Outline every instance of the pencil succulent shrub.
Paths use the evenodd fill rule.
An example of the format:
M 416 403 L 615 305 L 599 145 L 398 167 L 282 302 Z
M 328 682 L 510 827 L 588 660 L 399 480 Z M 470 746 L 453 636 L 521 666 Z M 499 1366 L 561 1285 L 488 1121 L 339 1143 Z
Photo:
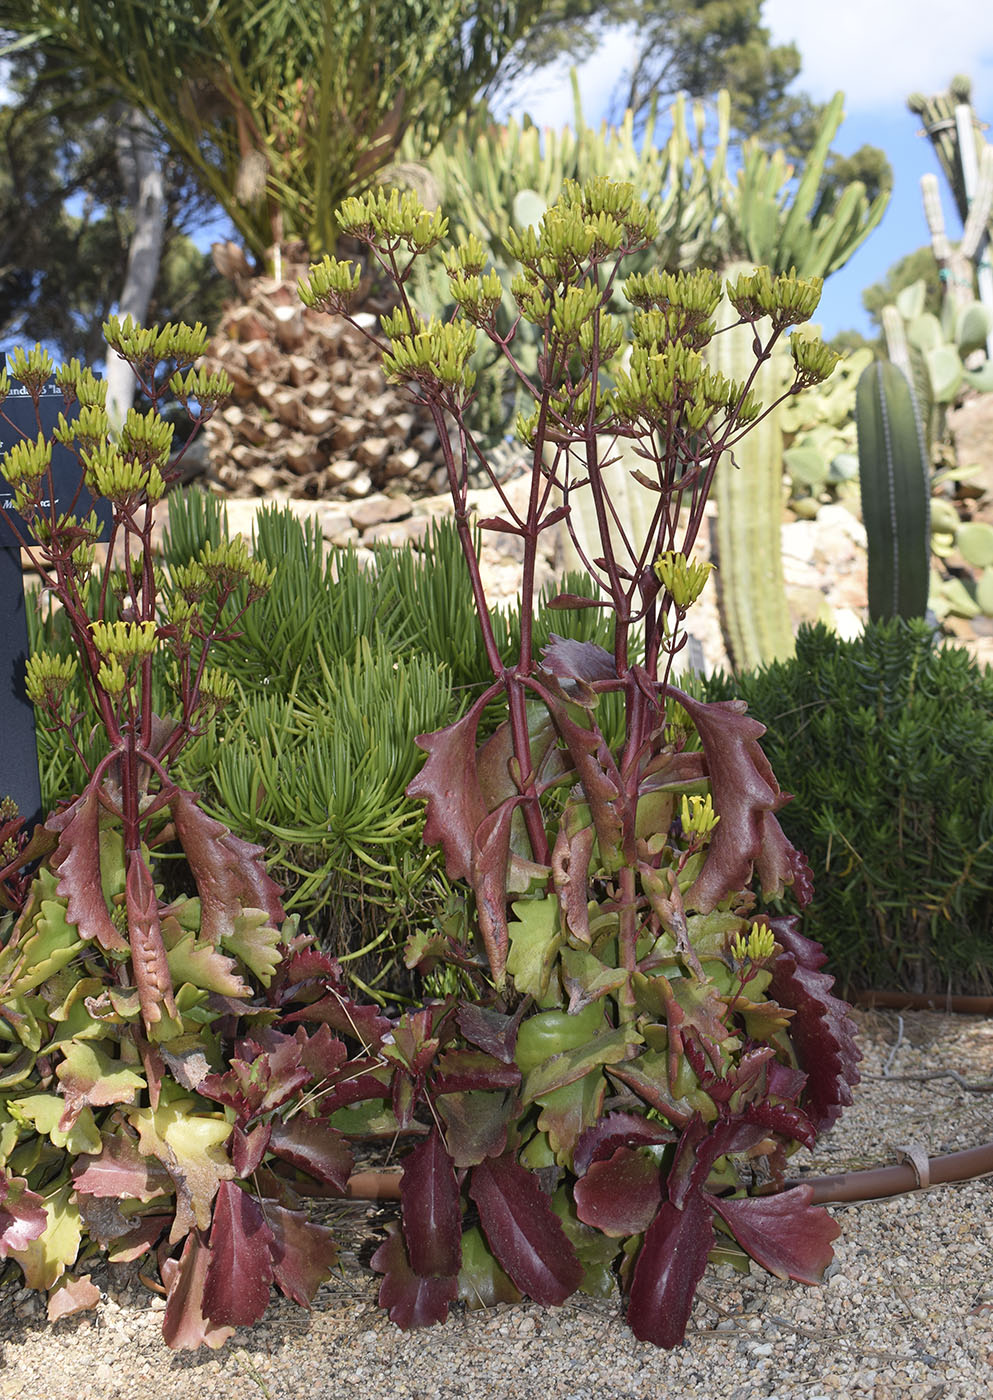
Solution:
M 783 1191 L 786 1156 L 835 1121 L 858 1078 L 851 1022 L 821 968 L 823 955 L 790 918 L 773 917 L 759 904 L 792 889 L 801 905 L 811 896 L 809 867 L 778 824 L 785 798 L 758 743 L 763 730 L 738 701 L 706 704 L 670 683 L 672 662 L 685 640 L 683 623 L 709 572 L 690 557 L 718 463 L 770 409 L 751 393 L 756 372 L 788 330 L 811 316 L 820 280 L 745 272 L 728 288 L 739 321 L 756 329 L 753 365 L 735 382 L 706 366 L 722 285 L 717 273 L 622 272 L 624 260 L 650 247 L 655 222 L 630 185 L 599 179 L 566 185 L 539 225 L 507 237 L 519 319 L 538 331 L 539 351 L 532 374 L 514 359 L 515 332 L 497 329 L 503 289 L 471 237 L 444 255 L 458 312 L 446 322 L 421 318 L 409 295 L 411 262 L 430 255 L 447 233 L 444 217 L 395 192 L 345 202 L 338 217 L 395 282 L 400 309 L 382 321 L 384 368 L 431 412 L 444 445 L 458 533 L 492 679 L 455 720 L 416 739 L 427 758 L 406 792 L 426 802 L 424 841 L 442 849 L 447 877 L 464 893 L 472 921 L 411 938 L 405 959 L 423 971 L 430 1000 L 397 1016 L 375 1048 L 381 1065 L 369 1102 L 416 1145 L 404 1158 L 399 1226 L 374 1255 L 383 1307 L 404 1328 L 443 1320 L 458 1297 L 471 1305 L 521 1297 L 558 1305 L 577 1288 L 604 1292 L 619 1275 L 636 1336 L 668 1347 L 680 1341 L 710 1253 L 754 1258 L 778 1274 L 815 1282 L 828 1262 L 837 1228 L 803 1187 Z M 470 363 L 480 337 L 496 346 L 533 403 L 517 425 L 532 466 L 528 508 L 481 520 L 478 528 L 516 534 L 524 557 L 516 653 L 503 653 L 488 609 L 466 497 L 471 475 L 491 472 L 467 425 L 474 387 Z M 609 642 L 535 633 L 535 563 L 540 535 L 564 522 L 597 595 L 559 594 L 552 607 L 598 609 L 610 622 Z M 646 536 L 633 541 L 613 514 L 602 478 L 619 442 L 634 450 L 657 504 Z M 300 286 L 304 302 L 347 317 L 357 278 L 350 264 L 326 258 Z M 828 376 L 835 359 L 817 340 L 794 338 L 791 394 Z M 572 501 L 588 491 L 602 526 L 599 553 L 584 553 L 571 528 Z M 630 341 L 607 305 L 619 287 L 634 307 Z M 350 1112 L 370 1112 L 358 1088 Z M 496 705 L 502 722 L 481 729 Z
M 993 673 L 976 665 L 964 649 L 940 644 L 933 627 L 921 619 L 893 619 L 871 625 L 860 638 L 844 641 L 821 625 L 799 630 L 796 657 L 752 672 L 707 678 L 703 691 L 712 701 L 740 695 L 768 729 L 765 746 L 778 775 L 795 796 L 780 818 L 786 834 L 808 852 L 818 886 L 818 899 L 802 911 L 802 932 L 823 944 L 840 982 L 850 989 L 882 988 L 931 993 L 989 993 L 993 984 L 993 947 L 990 942 L 993 877 L 993 719 Z
M 452 720 L 484 686 L 488 671 L 457 535 L 450 520 L 435 521 L 421 549 L 380 547 L 364 567 L 350 550 L 327 551 L 319 530 L 284 509 L 263 509 L 256 520 L 252 554 L 272 574 L 273 584 L 231 632 L 214 639 L 211 660 L 235 681 L 236 701 L 207 723 L 177 756 L 176 770 L 184 785 L 199 791 L 204 806 L 243 839 L 264 845 L 267 870 L 283 887 L 283 905 L 326 950 L 341 958 L 349 977 L 377 997 L 411 991 L 412 976 L 400 956 L 407 935 L 447 917 L 453 898 L 435 852 L 424 850 L 419 803 L 403 791 L 421 761 L 410 736 Z M 227 541 L 226 519 L 218 499 L 194 490 L 171 492 L 160 559 L 163 594 L 167 600 L 177 594 L 187 559 Z M 78 790 L 86 778 L 82 763 L 53 730 L 39 733 L 43 795 Z M 66 613 L 50 602 L 31 611 L 30 648 L 69 658 L 76 648 Z M 493 610 L 492 622 L 505 656 L 519 645 L 519 612 L 513 607 Z M 596 608 L 574 613 L 580 636 L 606 641 L 605 619 Z M 562 620 L 542 599 L 535 625 L 545 638 Z M 85 703 L 79 675 L 67 688 L 66 703 Z M 588 580 L 577 576 L 570 586 L 589 592 Z
M 107 340 L 132 365 L 152 405 L 147 413 L 130 412 L 118 438 L 109 434 L 101 384 L 76 362 L 56 372 L 66 405 L 53 434 L 15 441 L 0 463 L 41 581 L 57 597 L 75 645 L 71 655 L 36 650 L 27 663 L 25 684 L 40 718 L 76 756 L 83 785 L 65 792 L 26 849 L 3 848 L 2 888 L 18 896 L 0 927 L 0 1259 L 30 1287 L 48 1291 L 51 1318 L 89 1306 L 100 1296 L 87 1271 L 98 1257 L 156 1267 L 167 1299 L 163 1332 L 172 1346 L 219 1345 L 235 1325 L 262 1316 L 272 1283 L 305 1304 L 334 1261 L 330 1235 L 301 1208 L 306 1190 L 343 1190 L 352 1159 L 346 1143 L 308 1111 L 316 1087 L 329 1085 L 349 1052 L 327 1029 L 284 1028 L 310 947 L 284 919 L 277 888 L 264 869 L 261 849 L 234 835 L 176 780 L 177 755 L 234 696 L 234 681 L 208 661 L 211 643 L 223 639 L 270 584 L 270 572 L 238 541 L 208 543 L 181 567 L 167 599 L 150 549 L 153 507 L 179 469 L 156 406 L 169 381 L 200 426 L 227 386 L 188 367 L 204 346 L 202 327 L 171 326 L 157 332 L 111 322 Z M 109 565 L 96 563 L 97 515 L 79 518 L 77 496 L 57 497 L 50 465 L 56 443 L 73 453 L 89 493 L 110 503 Z M 13 376 L 36 407 L 54 366 L 39 348 L 13 359 Z

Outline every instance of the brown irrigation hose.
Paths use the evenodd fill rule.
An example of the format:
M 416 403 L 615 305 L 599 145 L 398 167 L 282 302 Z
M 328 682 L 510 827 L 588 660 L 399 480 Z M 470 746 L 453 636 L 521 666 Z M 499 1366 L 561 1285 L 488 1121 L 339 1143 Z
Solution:
M 929 1186 L 962 1182 L 993 1172 L 993 1142 L 943 1156 L 922 1160 L 921 1170 L 909 1161 L 898 1165 L 819 1177 L 810 1177 L 787 1181 L 784 1190 L 804 1184 L 813 1188 L 812 1204 L 864 1201 L 889 1197 Z
M 993 1172 L 993 1142 L 984 1145 L 943 1156 L 926 1159 L 926 1169 L 909 1163 L 820 1177 L 813 1176 L 786 1181 L 783 1190 L 803 1185 L 813 1188 L 812 1204 L 867 1201 L 906 1193 L 923 1187 L 961 1182 Z M 399 1200 L 400 1194 L 401 1170 L 367 1170 L 355 1174 L 348 1180 L 347 1195 L 351 1200 Z
M 943 1013 L 993 1015 L 993 996 L 945 995 L 939 994 L 916 994 L 871 990 L 855 992 L 854 999 L 856 1005 L 869 1008 L 877 1007 L 898 1010 L 929 1010 Z

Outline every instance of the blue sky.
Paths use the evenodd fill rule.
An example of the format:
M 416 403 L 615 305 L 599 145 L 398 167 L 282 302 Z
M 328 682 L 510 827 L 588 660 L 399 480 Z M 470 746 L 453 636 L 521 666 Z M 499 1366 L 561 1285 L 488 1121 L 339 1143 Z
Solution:
M 846 94 L 846 118 L 833 145 L 844 155 L 867 143 L 884 149 L 894 169 L 895 182 L 892 199 L 881 223 L 844 268 L 828 279 L 817 316 L 827 337 L 844 328 L 871 329 L 861 305 L 861 289 L 880 279 L 893 261 L 929 240 L 920 197 L 920 175 L 939 169 L 929 142 L 920 133 L 920 121 L 905 107 L 908 93 L 944 91 L 955 73 L 967 74 L 973 82 L 973 103 L 981 120 L 993 122 L 993 4 L 982 0 L 848 0 L 765 0 L 762 13 L 776 43 L 796 42 L 804 63 L 798 86 L 824 101 L 840 89 Z M 516 93 L 500 114 L 529 112 L 539 125 L 562 125 L 571 111 L 567 63 L 558 72 L 544 75 Z M 584 112 L 592 124 L 598 123 L 629 51 L 630 39 L 615 35 L 579 72 Z M 946 224 L 953 239 L 960 232 L 950 195 L 941 178 Z

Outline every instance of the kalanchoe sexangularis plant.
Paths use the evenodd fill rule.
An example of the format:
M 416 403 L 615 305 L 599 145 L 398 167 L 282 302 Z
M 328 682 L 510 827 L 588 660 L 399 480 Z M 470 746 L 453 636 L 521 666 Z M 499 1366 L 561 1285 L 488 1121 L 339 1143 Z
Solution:
M 715 470 L 733 470 L 734 446 L 770 408 L 704 362 L 723 288 L 716 273 L 622 275 L 624 257 L 649 245 L 654 219 L 629 186 L 598 180 L 568 187 L 540 223 L 507 243 L 522 270 L 511 286 L 522 316 L 542 339 L 536 374 L 525 374 L 494 320 L 502 289 L 473 238 L 444 255 L 456 310 L 450 322 L 424 322 L 407 296 L 409 266 L 443 239 L 447 222 L 408 195 L 378 193 L 347 201 L 338 215 L 345 231 L 365 244 L 398 289 L 399 309 L 383 321 L 385 370 L 431 410 L 446 454 L 455 513 L 494 681 L 452 726 L 417 739 L 428 760 L 407 791 L 426 800 L 425 841 L 443 846 L 449 877 L 471 885 L 478 942 L 443 933 L 408 950 L 448 996 L 400 1018 L 376 1049 L 389 1072 L 388 1109 L 397 1131 L 421 1138 L 403 1164 L 400 1227 L 375 1254 L 383 1305 L 401 1327 L 441 1321 L 456 1297 L 474 1303 L 521 1296 L 559 1304 L 577 1287 L 599 1290 L 615 1269 L 629 1295 L 629 1321 L 639 1338 L 670 1346 L 682 1339 L 698 1281 L 718 1239 L 781 1275 L 814 1282 L 828 1263 L 837 1227 L 803 1187 L 780 1193 L 787 1154 L 833 1122 L 858 1078 L 851 1023 L 820 967 L 819 949 L 757 904 L 791 886 L 802 904 L 811 894 L 810 870 L 778 826 L 783 795 L 758 743 L 763 730 L 737 702 L 702 704 L 670 681 L 686 615 L 705 583 L 707 568 L 691 560 Z M 473 393 L 472 359 L 480 334 L 499 348 L 535 406 L 517 425 L 531 460 L 527 509 L 516 511 L 491 471 L 505 511 L 477 525 L 517 536 L 523 553 L 520 648 L 501 656 L 491 625 L 468 506 L 469 469 L 489 471 L 464 420 Z M 559 608 L 606 607 L 613 615 L 613 649 L 555 636 L 538 656 L 531 636 L 539 537 L 564 523 L 601 597 L 559 596 Z M 757 270 L 726 289 L 741 321 L 754 329 L 756 368 L 785 333 L 811 317 L 821 282 Z M 658 499 L 647 535 L 633 541 L 611 502 L 609 479 L 619 459 Z M 326 258 L 300 287 L 305 303 L 347 316 L 359 279 L 352 265 Z M 828 376 L 837 358 L 818 341 L 792 334 L 795 392 Z M 584 555 L 570 516 L 578 492 L 590 493 L 599 529 L 599 551 Z M 622 742 L 610 747 L 602 716 L 618 694 L 625 714 Z M 625 320 L 607 309 L 620 289 L 633 309 Z M 506 716 L 495 730 L 482 730 L 499 701 Z
M 77 751 L 89 775 L 83 790 L 58 806 L 26 847 L 6 826 L 0 886 L 20 915 L 4 914 L 0 944 L 0 1256 L 33 1287 L 48 1290 L 51 1318 L 88 1306 L 100 1295 L 84 1270 L 96 1254 L 158 1272 L 167 1299 L 163 1332 L 172 1346 L 220 1345 L 235 1326 L 259 1319 L 273 1284 L 305 1305 L 335 1260 L 330 1234 L 302 1211 L 307 1191 L 343 1193 L 352 1162 L 346 1141 L 321 1121 L 321 1102 L 342 1075 L 350 1051 L 324 1026 L 279 1028 L 293 1007 L 295 983 L 307 984 L 308 946 L 284 922 L 278 894 L 256 848 L 237 838 L 169 776 L 177 752 L 234 693 L 234 681 L 207 665 L 210 642 L 229 631 L 270 579 L 240 541 L 209 546 L 165 582 L 151 554 L 153 510 L 179 466 L 170 456 L 172 429 L 157 412 L 167 382 L 199 425 L 229 387 L 190 368 L 206 341 L 202 326 L 149 331 L 113 322 L 107 340 L 134 368 L 151 408 L 129 413 L 119 436 L 110 435 L 101 384 L 75 363 L 57 372 L 67 409 L 53 436 L 78 456 L 81 482 L 111 507 L 110 563 L 95 564 L 96 519 L 78 519 L 76 501 L 55 501 L 46 434 L 14 444 L 0 465 L 34 541 L 29 551 L 71 626 L 78 660 L 37 653 L 28 662 L 26 687 L 41 716 Z M 15 357 L 11 371 L 36 404 L 53 366 L 38 348 Z M 45 857 L 26 885 L 19 866 Z

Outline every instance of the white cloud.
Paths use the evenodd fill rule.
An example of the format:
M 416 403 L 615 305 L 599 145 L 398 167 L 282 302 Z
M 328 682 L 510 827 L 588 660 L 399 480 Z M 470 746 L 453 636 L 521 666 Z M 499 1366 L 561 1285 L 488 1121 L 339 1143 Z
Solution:
M 911 91 L 943 92 L 954 75 L 961 72 L 973 79 L 973 98 L 981 114 L 993 101 L 993 7 L 982 0 L 944 0 L 937 6 L 930 0 L 811 0 L 763 0 L 762 17 L 777 43 L 795 41 L 804 62 L 798 85 L 820 100 L 841 89 L 845 92 L 848 113 L 902 106 Z

